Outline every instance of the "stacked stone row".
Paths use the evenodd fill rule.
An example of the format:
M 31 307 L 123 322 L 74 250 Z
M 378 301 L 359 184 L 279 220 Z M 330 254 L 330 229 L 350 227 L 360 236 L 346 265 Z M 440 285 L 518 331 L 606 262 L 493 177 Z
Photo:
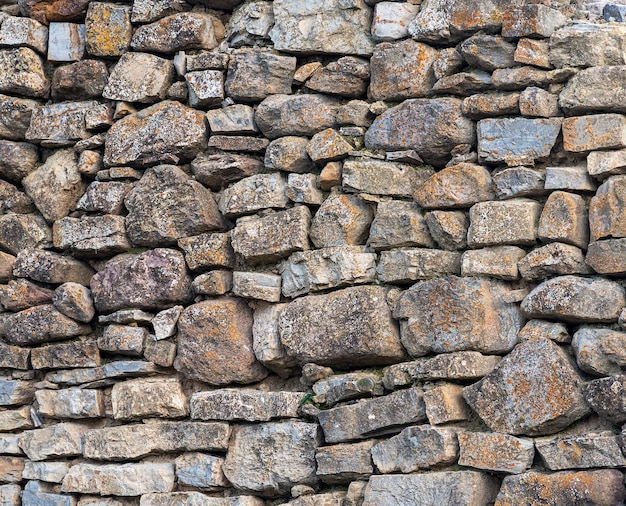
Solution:
M 619 23 L 572 22 L 565 6 L 512 5 L 505 0 L 396 2 L 324 0 L 237 1 L 136 0 L 130 4 L 58 0 L 0 5 L 0 503 L 4 505 L 115 506 L 254 506 L 285 504 L 297 506 L 466 505 L 575 504 L 616 505 L 626 499 L 621 425 L 624 421 L 626 294 L 621 277 L 626 273 L 626 106 L 626 26 Z

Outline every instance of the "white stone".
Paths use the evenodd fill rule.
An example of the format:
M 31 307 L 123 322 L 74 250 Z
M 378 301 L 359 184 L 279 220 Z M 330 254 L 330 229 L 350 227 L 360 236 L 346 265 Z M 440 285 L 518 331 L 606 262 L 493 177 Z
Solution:
M 189 104 L 193 107 L 212 106 L 219 105 L 224 98 L 224 91 L 223 72 L 215 70 L 204 70 L 189 72 L 185 75 L 189 92 Z
M 419 11 L 420 6 L 405 2 L 380 2 L 375 5 L 374 10 L 374 16 L 372 24 L 371 31 L 373 38 L 378 41 L 390 41 L 404 38 L 408 36 L 408 25 L 414 18 Z
M 82 59 L 85 51 L 85 25 L 72 23 L 56 22 L 51 22 L 49 26 L 48 60 L 55 62 L 78 61 Z

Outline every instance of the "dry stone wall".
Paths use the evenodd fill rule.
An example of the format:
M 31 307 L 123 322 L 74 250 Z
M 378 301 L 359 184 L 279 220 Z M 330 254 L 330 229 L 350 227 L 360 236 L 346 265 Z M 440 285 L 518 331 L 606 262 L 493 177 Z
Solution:
M 137 0 L 119 3 L 82 0 L 0 0 L 0 504 L 6 506 L 352 506 L 621 505 L 625 501 L 623 424 L 626 420 L 626 291 L 626 7 L 620 4 L 478 0 L 369 1 L 357 0 Z

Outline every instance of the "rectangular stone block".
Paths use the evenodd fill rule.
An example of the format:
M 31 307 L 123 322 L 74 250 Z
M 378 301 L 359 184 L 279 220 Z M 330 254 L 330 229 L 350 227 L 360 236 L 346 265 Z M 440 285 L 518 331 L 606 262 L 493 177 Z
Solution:
M 123 216 L 111 215 L 103 216 L 85 216 L 81 218 L 66 217 L 55 222 L 53 226 L 53 243 L 56 248 L 70 250 L 77 256 L 87 257 L 108 256 L 130 250 L 131 245 L 126 235 L 125 220 Z
M 230 236 L 226 233 L 206 233 L 196 236 L 183 238 L 178 241 L 178 245 L 184 252 L 185 256 L 185 260 L 189 268 L 193 270 L 201 270 L 209 268 L 233 268 L 235 261 L 235 255 L 230 242 Z
M 104 351 L 133 356 L 141 356 L 148 336 L 148 331 L 143 327 L 137 327 L 118 325 L 109 325 L 104 330 L 102 334 L 98 339 L 98 348 Z
M 96 367 L 100 365 L 100 356 L 98 348 L 95 342 L 91 340 L 81 340 L 65 343 L 45 346 L 38 348 L 34 348 L 31 352 L 31 362 L 34 369 L 55 369 L 80 367 L 81 368 Z
M 76 498 L 70 495 L 66 495 L 58 494 L 58 487 L 56 488 L 48 484 L 32 480 L 26 484 L 22 493 L 22 504 L 53 506 L 77 506 Z
M 442 424 L 452 422 L 469 420 L 471 411 L 465 402 L 462 396 L 463 386 L 451 383 L 442 383 L 424 390 L 424 399 L 428 421 L 433 425 Z
M 228 447 L 230 428 L 227 423 L 219 422 L 210 423 L 196 422 L 153 422 L 153 423 L 129 425 L 91 430 L 85 434 L 84 443 L 84 456 L 91 459 L 102 460 L 135 460 L 151 454 L 191 451 L 225 451 Z
M 565 166 L 551 167 L 546 167 L 545 189 L 554 190 L 567 190 L 590 191 L 595 191 L 597 185 L 590 176 L 586 164 L 580 165 Z
M 22 474 L 24 467 L 24 459 L 19 457 L 14 457 L 0 456 L 0 483 L 19 483 L 22 479 Z
M 468 230 L 468 245 L 473 248 L 489 246 L 507 245 L 534 245 L 537 239 L 537 227 L 542 207 L 539 202 L 529 199 L 512 199 L 500 202 L 494 201 L 477 203 L 470 210 L 470 226 Z
M 384 391 L 382 383 L 382 378 L 379 374 L 372 372 L 355 372 L 343 374 L 335 374 L 317 381 L 312 386 L 313 392 L 315 393 L 314 402 L 331 406 L 342 401 L 365 397 L 378 396 L 383 395 Z
M 23 453 L 19 446 L 19 436 L 16 434 L 0 434 L 0 453 L 5 455 L 9 454 L 18 455 L 22 455 Z
M 51 426 L 46 428 L 26 431 L 21 435 L 20 446 L 29 458 L 34 461 L 46 460 L 52 457 L 74 457 L 82 454 L 83 450 L 83 435 L 88 430 L 88 426 L 83 424 L 66 422 Z
M 225 459 L 202 453 L 187 453 L 178 457 L 175 462 L 177 480 L 179 484 L 200 488 L 206 490 L 218 490 L 221 488 L 228 487 L 229 483 L 225 477 L 222 468 Z
M 0 406 L 11 406 L 31 403 L 34 397 L 35 388 L 32 382 L 17 380 L 11 380 L 2 378 L 0 381 Z
M 626 173 L 626 150 L 618 150 L 614 151 L 593 151 L 588 154 L 587 159 L 587 168 L 589 175 L 590 175 L 598 179 L 603 179 L 612 175 Z
M 380 258 L 377 268 L 377 278 L 384 283 L 410 283 L 418 280 L 452 274 L 460 274 L 461 268 L 461 253 L 434 249 L 417 248 L 409 249 L 384 251 L 380 252 Z
M 524 249 L 514 246 L 494 246 L 496 247 L 478 249 L 465 251 L 462 256 L 461 273 L 462 276 L 487 276 L 499 279 L 508 280 L 514 280 L 519 279 L 519 273 L 517 262 L 523 258 L 526 254 Z
M 80 369 L 74 369 L 51 372 L 46 375 L 46 380 L 66 386 L 72 386 L 102 380 L 130 377 L 151 376 L 162 370 L 153 363 L 137 360 L 132 361 L 114 361 L 100 367 Z
M 43 481 L 49 483 L 61 483 L 70 468 L 70 464 L 67 462 L 35 462 L 27 460 L 22 475 L 23 479 Z
M 584 469 L 604 467 L 626 467 L 626 458 L 620 449 L 621 437 L 607 431 L 591 434 L 576 434 L 565 436 L 544 438 L 535 440 L 535 445 L 547 468 L 551 470 Z
M 563 120 L 563 143 L 565 151 L 578 152 L 583 152 L 604 149 L 617 149 L 626 147 L 626 115 L 609 113 L 607 114 L 596 114 L 592 115 L 567 118 Z
M 426 419 L 422 388 L 417 387 L 395 392 L 386 396 L 373 399 L 360 401 L 351 405 L 338 407 L 319 412 L 318 417 L 319 422 L 324 432 L 326 443 L 334 443 L 362 439 L 382 434 L 397 433 L 402 426 L 417 423 Z
M 178 418 L 186 416 L 189 410 L 187 397 L 178 378 L 149 378 L 147 379 L 134 379 L 114 384 L 111 394 L 113 418 L 121 420 L 130 420 L 150 417 L 171 418 Z
M 158 493 L 144 494 L 141 498 L 141 506 L 173 506 L 197 504 L 204 506 L 265 506 L 266 503 L 260 498 L 252 496 L 216 497 L 212 497 L 196 492 L 175 492 L 173 493 Z
M 234 295 L 241 297 L 266 301 L 269 302 L 279 302 L 281 291 L 281 276 L 266 272 L 246 272 L 238 271 L 233 273 L 232 282 L 232 290 Z
M 459 465 L 494 471 L 518 474 L 523 472 L 532 466 L 535 451 L 532 440 L 514 437 L 507 434 L 463 431 L 458 433 L 458 438 L 460 450 Z
M 303 392 L 271 392 L 249 389 L 232 389 L 228 388 L 196 393 L 192 395 L 190 403 L 191 407 L 191 418 L 203 420 L 225 420 L 268 421 L 275 418 L 288 418 L 297 417 L 301 402 L 304 396 Z
M 48 60 L 54 62 L 61 62 L 78 61 L 82 59 L 85 51 L 85 25 L 73 23 L 59 22 L 52 22 L 49 26 Z
M 14 410 L 8 410 L 0 411 L 0 432 L 7 432 L 15 430 L 20 430 L 32 428 L 33 424 L 30 413 L 30 406 L 25 406 Z
M 72 419 L 91 418 L 96 418 L 105 416 L 105 409 L 103 392 L 99 390 L 73 388 L 60 390 L 38 390 L 35 395 L 39 406 L 38 412 L 42 415 L 51 418 L 68 418 Z
M 13 484 L 8 485 L 0 485 L 0 504 L 3 504 L 3 506 L 19 506 L 22 504 L 21 497 L 21 486 Z
M 316 474 L 324 483 L 331 484 L 345 484 L 357 480 L 367 480 L 374 472 L 374 468 L 370 452 L 376 441 L 365 441 L 360 443 L 348 444 L 342 444 L 318 448 L 315 455 L 317 466 Z
M 362 159 L 364 160 L 348 160 L 344 163 L 342 171 L 342 183 L 344 188 L 360 192 L 391 196 L 411 198 L 415 192 L 434 172 L 431 167 L 424 165 L 420 166 L 386 161 Z

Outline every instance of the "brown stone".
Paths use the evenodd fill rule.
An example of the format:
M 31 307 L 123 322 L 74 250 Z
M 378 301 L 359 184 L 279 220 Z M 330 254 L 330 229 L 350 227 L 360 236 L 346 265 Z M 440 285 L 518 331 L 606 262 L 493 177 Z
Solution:
M 478 247 L 504 245 L 531 245 L 535 243 L 537 238 L 537 224 L 541 210 L 541 203 L 528 199 L 511 199 L 504 201 L 493 201 L 477 203 L 470 210 L 470 226 L 468 232 L 468 245 L 473 248 Z
M 527 38 L 523 38 L 518 41 L 514 56 L 515 62 L 527 65 L 531 65 L 545 69 L 551 69 L 552 67 L 549 60 L 549 48 L 548 41 L 542 40 L 538 40 Z
M 584 199 L 579 195 L 561 191 L 555 191 L 550 194 L 541 213 L 537 234 L 539 239 L 545 242 L 556 241 L 574 245 L 580 248 L 586 248 L 589 241 L 589 224 L 587 214 L 587 210 Z
M 365 60 L 349 56 L 345 56 L 336 61 L 316 70 L 306 82 L 306 88 L 322 93 L 338 95 L 349 98 L 359 98 L 365 94 L 370 73 L 370 63 Z
M 311 222 L 310 239 L 317 248 L 336 246 L 364 244 L 367 238 L 370 226 L 374 216 L 373 210 L 367 202 L 355 195 L 335 193 L 328 197 L 320 207 Z
M 490 433 L 462 431 L 457 434 L 460 450 L 459 465 L 499 472 L 513 473 L 517 474 L 525 471 L 532 466 L 535 451 L 533 441 L 516 437 L 501 433 Z
M 152 379 L 134 379 L 117 383 L 112 387 L 111 396 L 113 418 L 120 420 L 131 420 L 154 417 L 163 418 L 181 418 L 189 415 L 189 405 L 187 397 L 183 391 L 181 383 L 177 378 Z
M 93 60 L 83 60 L 78 62 L 56 68 L 53 75 L 52 84 L 52 97 L 56 100 L 80 100 L 97 98 L 101 96 L 103 90 L 107 83 L 108 75 L 108 71 L 106 65 L 103 61 Z
M 563 132 L 563 146 L 566 151 L 577 152 L 583 152 L 601 149 L 609 149 L 622 148 L 626 147 L 626 116 L 619 114 L 612 114 L 598 114 L 567 118 L 563 120 L 562 128 Z
M 518 262 L 527 254 L 523 249 L 515 246 L 497 246 L 493 247 L 464 251 L 461 266 L 461 275 L 465 277 L 479 276 L 478 277 L 486 276 L 509 281 L 519 279 Z
M 49 92 L 50 83 L 44 72 L 43 62 L 38 54 L 30 48 L 23 47 L 15 49 L 4 49 L 0 50 L 0 92 L 23 95 L 30 97 L 43 98 L 47 97 Z
M 462 107 L 463 114 L 473 119 L 481 119 L 487 117 L 519 114 L 519 93 L 489 93 L 487 94 L 474 94 L 464 99 Z
M 604 238 L 617 238 L 626 237 L 626 225 L 624 209 L 624 195 L 626 195 L 626 175 L 617 175 L 609 178 L 599 187 L 595 195 L 591 200 L 589 204 L 589 225 L 592 239 L 595 241 Z
M 39 158 L 38 148 L 35 145 L 23 142 L 16 142 L 5 140 L 0 140 L 0 176 L 10 181 L 19 182 L 30 173 L 36 169 Z M 32 112 L 30 109 L 21 112 L 9 107 L 13 104 L 6 104 L 0 99 L 0 134 L 2 134 L 2 124 L 1 119 L 5 114 L 9 117 L 15 118 L 15 124 L 13 132 L 20 132 L 18 121 L 21 116 L 28 116 L 29 123 Z M 26 130 L 22 129 L 19 137 L 23 138 Z
M 100 365 L 100 356 L 98 348 L 94 340 L 86 339 L 88 340 L 78 340 L 66 343 L 57 344 L 34 348 L 31 352 L 31 361 L 33 369 L 57 369 L 83 367 L 96 367 Z
M 98 348 L 104 351 L 125 355 L 136 356 L 141 356 L 143 352 L 145 344 L 148 338 L 148 331 L 145 327 L 128 326 L 112 324 L 104 328 L 102 335 L 98 337 Z
M 77 323 L 59 312 L 51 305 L 39 305 L 13 314 L 8 317 L 4 330 L 5 337 L 10 343 L 18 345 L 29 345 L 43 343 L 56 340 L 62 340 L 81 335 L 88 334 L 91 330 L 89 326 Z
M 258 173 L 263 169 L 263 162 L 250 156 L 223 152 L 214 154 L 207 152 L 202 152 L 191 162 L 191 168 L 197 180 L 204 185 L 215 191 L 231 183 Z
M 86 216 L 79 218 L 65 217 L 56 221 L 53 226 L 53 243 L 56 248 L 70 250 L 76 257 L 86 257 L 107 256 L 128 251 L 131 247 L 126 234 L 125 221 L 124 217 L 115 215 L 105 215 L 101 216 Z
M 14 276 L 25 277 L 44 283 L 59 284 L 66 282 L 75 282 L 87 286 L 89 285 L 94 272 L 86 263 L 51 251 L 35 249 L 25 249 L 18 253 L 16 261 L 14 265 Z
M 620 275 L 626 273 L 626 238 L 621 238 L 617 239 L 606 239 L 590 243 L 588 249 L 585 259 L 586 264 L 599 274 Z
M 182 312 L 178 322 L 178 349 L 174 367 L 185 376 L 215 385 L 234 383 L 250 383 L 261 380 L 268 372 L 256 359 L 252 350 L 252 313 L 244 301 L 225 297 L 202 302 L 190 306 Z
M 52 303 L 52 291 L 42 287 L 23 279 L 15 280 L 11 280 L 5 285 L 0 285 L 0 304 L 7 310 L 16 312 L 38 305 Z
M 530 252 L 522 259 L 518 263 L 519 271 L 523 279 L 530 281 L 536 282 L 552 276 L 575 274 L 591 274 L 591 272 L 585 263 L 585 256 L 582 250 L 575 246 L 558 242 L 554 242 L 545 246 L 535 249 Z
M 317 466 L 317 475 L 324 483 L 331 484 L 343 484 L 358 480 L 365 480 L 374 473 L 374 469 L 370 453 L 375 441 L 365 441 L 352 444 L 340 444 L 318 448 L 315 455 Z

